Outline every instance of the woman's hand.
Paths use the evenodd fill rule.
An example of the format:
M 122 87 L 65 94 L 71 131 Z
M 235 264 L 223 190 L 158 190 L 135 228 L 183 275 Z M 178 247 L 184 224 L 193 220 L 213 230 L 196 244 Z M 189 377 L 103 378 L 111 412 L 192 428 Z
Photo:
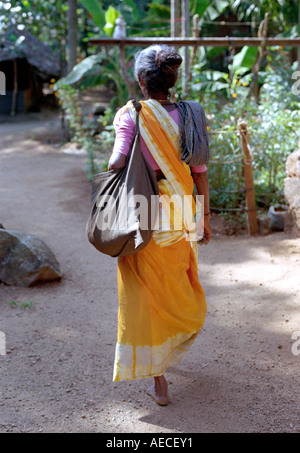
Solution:
M 201 245 L 205 244 L 206 246 L 210 242 L 211 238 L 210 214 L 209 201 L 209 185 L 207 171 L 201 173 L 192 173 L 193 178 L 196 186 L 198 195 L 203 195 L 203 203 L 202 208 L 204 213 L 200 227 L 201 231 L 203 231 L 203 237 L 198 243 Z

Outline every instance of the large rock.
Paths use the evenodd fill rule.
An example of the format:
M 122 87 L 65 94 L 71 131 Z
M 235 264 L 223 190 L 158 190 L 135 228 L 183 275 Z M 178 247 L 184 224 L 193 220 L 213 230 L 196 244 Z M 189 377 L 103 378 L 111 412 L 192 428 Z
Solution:
M 50 281 L 60 279 L 62 275 L 59 264 L 56 259 L 53 253 L 41 239 L 34 235 L 4 229 L 0 229 L 0 281 L 6 284 L 11 285 L 28 287 L 42 281 Z
M 300 149 L 296 151 L 295 151 L 288 156 L 286 163 L 286 171 L 287 177 L 292 178 L 296 177 L 300 179 Z
M 285 232 L 294 234 L 299 237 L 300 235 L 300 150 L 298 150 L 289 155 L 286 164 L 286 169 L 287 177 L 284 181 L 284 193 L 287 206 L 288 212 L 285 222 Z

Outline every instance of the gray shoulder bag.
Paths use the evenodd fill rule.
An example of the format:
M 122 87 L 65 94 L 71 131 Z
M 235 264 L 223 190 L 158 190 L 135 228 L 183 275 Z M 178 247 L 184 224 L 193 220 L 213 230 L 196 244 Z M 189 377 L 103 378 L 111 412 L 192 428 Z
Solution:
M 158 185 L 155 172 L 145 159 L 141 151 L 139 121 L 140 104 L 136 114 L 136 127 L 130 150 L 124 168 L 103 172 L 94 176 L 92 181 L 91 210 L 86 229 L 88 240 L 98 251 L 113 257 L 118 257 L 130 255 L 145 248 L 151 239 L 158 211 Z

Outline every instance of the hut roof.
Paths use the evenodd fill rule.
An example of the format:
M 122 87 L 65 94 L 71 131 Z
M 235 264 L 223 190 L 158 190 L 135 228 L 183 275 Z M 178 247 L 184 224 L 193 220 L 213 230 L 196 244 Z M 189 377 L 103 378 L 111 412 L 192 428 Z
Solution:
M 13 60 L 17 58 L 26 58 L 29 63 L 38 71 L 43 78 L 51 76 L 59 77 L 61 72 L 59 61 L 59 58 L 55 55 L 51 47 L 41 41 L 30 33 L 24 30 L 20 31 L 15 27 L 11 27 L 1 34 L 0 35 L 0 62 L 9 60 Z

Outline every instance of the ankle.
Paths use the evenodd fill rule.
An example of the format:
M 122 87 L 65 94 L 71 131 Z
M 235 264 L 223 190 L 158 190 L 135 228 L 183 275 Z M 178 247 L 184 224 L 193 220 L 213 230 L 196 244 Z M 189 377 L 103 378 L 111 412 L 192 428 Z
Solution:
M 168 384 L 164 376 L 164 375 L 160 376 L 155 376 L 154 378 L 154 382 L 155 392 L 160 396 L 167 396 L 168 394 Z

